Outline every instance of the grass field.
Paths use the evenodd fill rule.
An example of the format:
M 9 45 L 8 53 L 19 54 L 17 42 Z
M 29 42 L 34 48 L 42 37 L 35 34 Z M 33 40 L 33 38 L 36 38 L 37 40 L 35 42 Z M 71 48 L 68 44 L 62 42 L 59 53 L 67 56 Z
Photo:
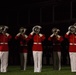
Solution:
M 43 66 L 42 71 L 41 73 L 34 73 L 33 70 L 33 66 L 27 66 L 27 70 L 25 71 L 20 70 L 20 67 L 18 66 L 9 66 L 8 68 L 8 72 L 6 73 L 0 73 L 0 75 L 76 75 L 76 73 L 72 73 L 70 70 L 70 69 L 69 65 L 68 67 L 63 66 L 61 70 L 62 71 L 60 71 L 52 70 L 54 69 L 50 66 Z

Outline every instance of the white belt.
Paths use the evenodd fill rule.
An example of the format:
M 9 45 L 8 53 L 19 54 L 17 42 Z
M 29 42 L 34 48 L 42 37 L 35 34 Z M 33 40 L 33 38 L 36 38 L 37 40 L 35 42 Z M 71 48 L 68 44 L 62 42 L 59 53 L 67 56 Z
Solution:
M 40 44 L 42 43 L 38 43 L 34 42 L 34 44 Z
M 76 43 L 70 43 L 70 45 L 76 45 Z
M 1 44 L 9 44 L 7 43 L 0 43 Z

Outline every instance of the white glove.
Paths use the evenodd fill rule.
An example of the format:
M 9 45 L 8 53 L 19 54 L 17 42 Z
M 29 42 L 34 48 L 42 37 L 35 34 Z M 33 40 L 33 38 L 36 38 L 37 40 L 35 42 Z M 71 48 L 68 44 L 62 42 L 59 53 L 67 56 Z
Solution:
M 53 34 L 51 35 L 49 36 L 52 37 L 55 35 Z
M 65 34 L 69 35 L 70 31 L 69 31 Z
M 15 36 L 20 36 L 22 34 L 20 33 L 19 33 Z
M 33 35 L 34 33 L 34 31 L 33 31 L 29 34 Z
M 75 33 L 76 35 L 76 32 Z
M 38 35 L 41 37 L 44 35 L 40 34 Z
M 57 35 L 58 38 L 60 38 L 60 35 Z
M 9 36 L 8 32 L 7 34 L 6 32 L 6 36 Z
M 25 35 L 25 39 L 26 38 L 29 36 Z
M 68 32 L 70 30 L 71 26 L 69 26 L 68 28 Z

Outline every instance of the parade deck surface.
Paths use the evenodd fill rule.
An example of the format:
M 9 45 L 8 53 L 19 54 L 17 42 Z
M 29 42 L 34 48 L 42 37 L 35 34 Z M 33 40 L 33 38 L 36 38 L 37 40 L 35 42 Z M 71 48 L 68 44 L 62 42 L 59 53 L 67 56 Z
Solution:
M 33 66 L 27 66 L 27 70 L 26 71 L 20 70 L 20 67 L 18 66 L 9 66 L 8 68 L 8 72 L 6 73 L 0 73 L 0 75 L 38 75 L 36 74 L 41 75 L 76 75 L 76 73 L 72 73 L 69 66 L 62 66 L 62 69 L 60 71 L 52 70 L 54 69 L 50 66 L 43 66 L 42 71 L 41 73 L 34 73 L 33 70 Z

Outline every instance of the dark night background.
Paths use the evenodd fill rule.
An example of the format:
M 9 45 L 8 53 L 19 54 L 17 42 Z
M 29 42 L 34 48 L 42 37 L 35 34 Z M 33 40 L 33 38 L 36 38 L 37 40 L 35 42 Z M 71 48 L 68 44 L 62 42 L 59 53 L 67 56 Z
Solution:
M 51 57 L 52 59 L 52 48 L 51 44 L 47 39 L 50 35 L 51 33 L 51 29 L 54 27 L 56 27 L 60 29 L 61 30 L 60 34 L 64 37 L 64 34 L 67 32 L 68 28 L 68 26 L 69 26 L 75 23 L 76 21 L 76 0 L 30 0 L 32 1 L 28 0 L 27 1 L 25 0 L 25 2 L 20 1 L 16 2 L 17 1 L 0 2 L 0 25 L 5 25 L 9 26 L 8 34 L 9 32 L 13 37 L 9 43 L 9 65 L 18 65 L 20 64 L 19 53 L 19 45 L 18 41 L 17 41 L 14 39 L 15 35 L 20 31 L 18 31 L 21 26 L 26 27 L 27 29 L 27 30 L 26 34 L 29 35 L 29 34 L 32 30 L 32 27 L 37 24 L 41 25 L 42 27 L 42 28 L 41 32 L 46 35 L 46 40 L 43 43 L 44 52 L 43 55 L 43 63 L 44 65 L 48 65 L 52 64 Z M 69 64 L 68 47 L 68 41 L 64 38 L 64 41 L 62 43 L 62 65 L 67 65 Z M 29 46 L 28 49 L 28 60 L 27 64 L 29 65 L 33 65 L 32 51 L 31 50 L 32 45 L 32 41 L 29 41 L 28 46 Z

